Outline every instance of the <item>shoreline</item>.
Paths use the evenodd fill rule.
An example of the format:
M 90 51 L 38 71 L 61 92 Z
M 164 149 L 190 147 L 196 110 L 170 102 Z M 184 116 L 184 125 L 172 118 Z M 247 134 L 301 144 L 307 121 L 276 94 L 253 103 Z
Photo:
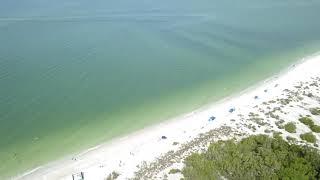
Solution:
M 223 119 L 230 117 L 229 109 L 235 107 L 236 113 L 239 106 L 246 106 L 251 101 L 255 102 L 253 94 L 266 95 L 266 97 L 261 97 L 267 99 L 276 95 L 280 91 L 270 92 L 269 90 L 273 87 L 275 83 L 284 79 L 295 79 L 290 82 L 279 85 L 283 90 L 294 82 L 298 82 L 299 78 L 307 78 L 313 73 L 320 73 L 315 71 L 300 77 L 296 77 L 304 66 L 309 67 L 317 67 L 311 65 L 314 63 L 320 65 L 320 51 L 299 60 L 278 73 L 264 80 L 260 81 L 240 92 L 231 94 L 231 95 L 209 104 L 203 106 L 193 111 L 159 123 L 134 132 L 124 136 L 118 137 L 94 147 L 88 149 L 76 155 L 64 157 L 63 159 L 55 161 L 43 166 L 38 167 L 34 169 L 14 178 L 15 179 L 72 179 L 72 173 L 83 172 L 90 179 L 101 179 L 105 177 L 114 170 L 119 171 L 124 178 L 131 177 L 137 169 L 135 167 L 144 161 L 151 161 L 166 152 L 177 148 L 171 144 L 177 141 L 181 144 L 191 140 L 201 133 L 220 126 L 223 124 Z M 208 118 L 214 115 L 217 119 L 213 122 L 208 122 Z M 165 135 L 168 139 L 164 140 L 160 138 Z M 268 92 L 262 92 L 267 88 Z M 129 170 L 125 173 L 123 169 Z M 92 174 L 96 175 L 93 178 Z

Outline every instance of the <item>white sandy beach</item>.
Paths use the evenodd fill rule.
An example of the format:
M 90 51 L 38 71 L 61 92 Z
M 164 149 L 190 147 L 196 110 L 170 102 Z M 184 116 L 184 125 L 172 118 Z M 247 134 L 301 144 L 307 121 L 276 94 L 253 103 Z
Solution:
M 263 102 L 267 102 L 285 96 L 284 89 L 294 90 L 297 85 L 311 82 L 320 77 L 320 55 L 316 54 L 302 60 L 281 73 L 242 92 L 224 99 L 220 101 L 202 108 L 198 110 L 147 128 L 120 138 L 105 143 L 76 155 L 45 165 L 15 178 L 16 179 L 31 179 L 48 180 L 55 179 L 72 180 L 72 174 L 82 172 L 84 173 L 85 179 L 94 180 L 101 180 L 106 178 L 113 170 L 121 175 L 117 179 L 125 179 L 132 178 L 143 162 L 149 163 L 169 151 L 176 151 L 185 143 L 192 140 L 201 134 L 223 126 L 228 126 L 240 132 L 247 134 L 252 134 L 265 133 L 266 127 L 256 125 L 256 130 L 251 130 L 248 126 L 249 121 L 245 120 L 241 116 L 247 116 L 250 112 L 259 113 L 270 124 L 269 129 L 283 132 L 284 138 L 288 133 L 277 128 L 271 118 L 266 117 L 262 112 L 267 109 L 267 106 L 263 106 Z M 320 102 L 313 98 L 308 99 L 307 97 L 302 101 L 293 102 L 290 107 L 284 106 L 283 111 L 287 112 L 280 115 L 283 120 L 297 122 L 299 115 L 308 113 L 307 108 L 303 109 L 299 103 L 304 103 L 306 107 L 320 106 Z M 299 139 L 299 133 L 309 132 L 308 128 L 304 126 L 297 126 L 297 133 L 290 135 Z M 308 91 L 320 98 L 319 86 L 309 86 Z M 160 171 L 155 177 L 163 177 L 168 171 L 171 166 Z M 320 121 L 319 117 L 314 117 L 315 123 L 320 125 Z M 182 167 L 181 163 L 173 163 L 172 167 Z M 180 175 L 172 175 L 168 179 L 177 179 Z M 229 113 L 229 108 L 235 108 L 235 112 Z M 208 119 L 214 115 L 215 120 L 209 122 Z M 320 135 L 316 134 L 319 143 Z M 164 135 L 168 139 L 161 139 Z

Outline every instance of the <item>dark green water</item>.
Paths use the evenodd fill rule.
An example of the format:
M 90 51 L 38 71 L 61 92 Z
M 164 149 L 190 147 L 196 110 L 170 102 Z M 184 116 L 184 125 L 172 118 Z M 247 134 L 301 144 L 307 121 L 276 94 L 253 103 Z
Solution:
M 269 76 L 305 56 L 320 50 L 320 1 L 282 0 L 268 0 L 257 1 L 253 0 L 233 1 L 204 0 L 200 1 L 190 0 L 153 0 L 133 1 L 125 0 L 93 1 L 59 0 L 55 1 L 43 0 L 1 0 L 0 5 L 0 177 L 7 177 L 36 167 L 69 154 L 75 153 L 119 135 L 133 131 L 191 110 L 245 88 Z

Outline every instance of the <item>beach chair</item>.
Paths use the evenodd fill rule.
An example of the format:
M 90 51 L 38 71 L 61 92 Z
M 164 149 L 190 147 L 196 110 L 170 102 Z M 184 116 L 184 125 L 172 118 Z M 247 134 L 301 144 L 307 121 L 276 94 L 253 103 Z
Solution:
M 211 116 L 208 121 L 213 121 L 217 118 L 215 116 Z
M 235 110 L 235 108 L 231 108 L 230 110 L 229 108 L 229 113 L 233 113 Z
M 162 137 L 160 138 L 164 140 L 168 138 L 166 136 L 162 136 Z

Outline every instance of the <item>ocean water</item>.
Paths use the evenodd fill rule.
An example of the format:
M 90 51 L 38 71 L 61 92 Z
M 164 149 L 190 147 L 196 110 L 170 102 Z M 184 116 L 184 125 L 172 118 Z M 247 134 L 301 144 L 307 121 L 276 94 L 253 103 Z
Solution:
M 320 1 L 314 0 L 305 1 L 297 0 L 264 0 L 260 1 L 248 0 L 238 1 L 196 0 L 141 0 L 135 1 L 123 0 L 95 1 L 73 0 L 1 0 L 0 5 L 0 179 L 15 175 L 103 142 L 119 136 L 192 110 L 241 90 L 277 72 L 305 56 L 320 50 Z

